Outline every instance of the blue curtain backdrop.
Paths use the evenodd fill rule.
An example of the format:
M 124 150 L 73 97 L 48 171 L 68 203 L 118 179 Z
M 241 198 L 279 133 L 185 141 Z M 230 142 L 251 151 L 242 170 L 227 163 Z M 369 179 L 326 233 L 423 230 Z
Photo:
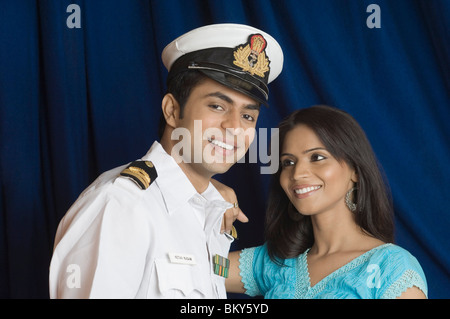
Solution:
M 0 0 L 0 298 L 48 298 L 48 270 L 56 228 L 61 218 L 83 189 L 104 171 L 129 162 L 143 156 L 155 139 L 167 72 L 162 66 L 160 55 L 165 45 L 185 31 L 208 24 L 229 22 L 249 24 L 266 31 L 278 39 L 285 52 L 284 71 L 271 86 L 270 108 L 262 110 L 257 128 L 275 128 L 280 120 L 294 110 L 317 104 L 329 104 L 346 110 L 356 118 L 365 130 L 390 181 L 396 209 L 396 241 L 418 258 L 427 276 L 431 298 L 450 298 L 450 218 L 449 213 L 450 167 L 450 1 L 444 0 L 272 0 L 213 0 L 209 1 L 179 0 L 39 0 Z M 263 243 L 264 213 L 270 175 L 260 175 L 260 164 L 236 164 L 221 180 L 235 188 L 242 208 L 250 219 L 248 224 L 236 224 L 241 238 L 233 244 L 233 250 Z M 367 7 L 373 3 L 380 7 L 381 28 L 369 28 Z M 69 28 L 66 21 L 72 12 L 66 10 L 70 4 L 80 5 L 81 28 Z

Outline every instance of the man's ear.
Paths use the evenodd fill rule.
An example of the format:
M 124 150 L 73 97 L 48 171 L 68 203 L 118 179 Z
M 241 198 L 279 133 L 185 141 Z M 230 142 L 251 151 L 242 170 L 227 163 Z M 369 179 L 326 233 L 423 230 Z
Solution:
M 172 94 L 168 93 L 163 97 L 161 106 L 163 115 L 166 121 L 166 125 L 168 125 L 174 128 L 178 127 L 177 126 L 177 122 L 180 117 L 180 108 L 179 104 L 176 100 Z

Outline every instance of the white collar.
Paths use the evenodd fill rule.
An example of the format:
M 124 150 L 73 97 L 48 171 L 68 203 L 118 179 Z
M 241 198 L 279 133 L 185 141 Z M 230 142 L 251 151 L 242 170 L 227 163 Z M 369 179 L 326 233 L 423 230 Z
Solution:
M 152 161 L 156 169 L 158 176 L 155 181 L 160 189 L 166 205 L 169 214 L 175 211 L 182 205 L 189 201 L 189 199 L 198 194 L 195 188 L 172 156 L 167 153 L 159 142 L 155 141 L 146 155 L 142 157 L 142 160 Z M 226 202 L 214 186 L 210 182 L 208 188 L 201 195 L 210 202 L 212 205 L 221 207 L 224 209 L 230 208 L 233 204 Z
M 148 152 L 142 159 L 145 160 L 152 161 L 156 169 L 158 176 L 155 181 L 162 193 L 168 212 L 171 213 L 190 199 L 194 195 L 198 193 L 182 170 L 176 162 L 174 158 L 167 153 L 159 143 L 155 141 Z

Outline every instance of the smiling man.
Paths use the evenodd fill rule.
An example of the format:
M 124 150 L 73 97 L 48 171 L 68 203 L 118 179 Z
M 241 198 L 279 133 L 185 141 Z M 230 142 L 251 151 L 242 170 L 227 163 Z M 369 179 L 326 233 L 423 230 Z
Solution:
M 255 127 L 261 104 L 267 104 L 268 98 L 267 84 L 276 78 L 282 70 L 283 55 L 279 44 L 267 33 L 249 26 L 233 24 L 219 24 L 196 29 L 176 39 L 165 48 L 162 55 L 163 62 L 169 72 L 167 80 L 167 92 L 162 101 L 162 113 L 159 133 L 161 142 L 154 142 L 147 154 L 138 160 L 104 173 L 82 193 L 61 221 L 56 235 L 54 252 L 50 267 L 50 298 L 226 298 L 224 281 L 229 269 L 228 252 L 234 237 L 220 230 L 225 211 L 234 205 L 225 201 L 210 180 L 215 174 L 224 173 L 246 153 L 255 135 Z
M 255 127 L 260 108 L 259 103 L 244 94 L 229 88 L 204 76 L 192 91 L 183 110 L 183 116 L 178 115 L 180 108 L 172 94 L 167 94 L 163 100 L 163 112 L 167 122 L 166 131 L 162 138 L 161 143 L 167 152 L 176 158 L 181 168 L 188 174 L 192 172 L 199 177 L 203 177 L 203 182 L 206 186 L 213 175 L 226 172 L 232 165 L 245 155 L 255 135 Z M 200 189 L 205 187 L 201 182 L 198 186 Z M 183 138 L 180 142 L 175 137 Z

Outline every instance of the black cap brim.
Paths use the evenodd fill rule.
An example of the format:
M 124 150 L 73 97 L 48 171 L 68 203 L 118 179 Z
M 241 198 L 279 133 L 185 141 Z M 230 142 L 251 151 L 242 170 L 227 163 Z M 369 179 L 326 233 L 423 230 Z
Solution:
M 268 105 L 268 97 L 269 91 L 265 79 L 258 79 L 244 71 L 241 71 L 236 68 L 230 67 L 230 62 L 225 60 L 232 56 L 229 48 L 215 48 L 212 50 L 204 50 L 193 52 L 182 57 L 175 62 L 170 71 L 167 79 L 168 83 L 177 73 L 193 70 L 197 70 L 212 79 L 228 87 L 244 94 L 254 99 L 258 102 L 266 106 Z M 220 64 L 215 61 L 223 61 L 223 64 Z

